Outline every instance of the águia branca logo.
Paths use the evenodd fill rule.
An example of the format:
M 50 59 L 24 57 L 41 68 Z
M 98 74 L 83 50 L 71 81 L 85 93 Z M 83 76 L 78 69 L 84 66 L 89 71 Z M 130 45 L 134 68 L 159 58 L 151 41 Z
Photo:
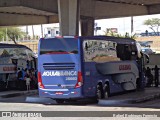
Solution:
M 44 76 L 76 76 L 77 75 L 77 71 L 46 71 L 41 75 Z

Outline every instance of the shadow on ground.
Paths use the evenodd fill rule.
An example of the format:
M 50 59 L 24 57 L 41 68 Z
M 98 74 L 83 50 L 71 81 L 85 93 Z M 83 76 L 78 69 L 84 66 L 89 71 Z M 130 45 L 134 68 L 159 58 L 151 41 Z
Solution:
M 37 95 L 39 94 L 34 94 L 34 95 L 29 93 L 21 95 L 21 96 L 14 96 L 6 98 L 0 98 L 0 102 L 3 103 L 20 103 L 37 104 L 42 104 L 47 106 L 56 105 L 65 105 L 82 106 L 89 106 L 106 107 L 126 107 L 147 108 L 151 108 L 160 109 L 160 98 L 157 94 L 157 97 L 153 96 L 154 97 L 148 97 L 148 99 L 146 100 L 139 100 L 139 101 L 134 103 L 131 99 L 127 99 L 127 94 L 136 94 L 133 92 L 134 93 L 130 92 L 132 93 L 123 94 L 116 96 L 118 95 L 113 96 L 106 100 L 99 100 L 98 105 L 94 99 L 85 99 L 77 101 L 68 101 L 62 104 L 57 104 L 55 100 L 48 98 L 41 98 Z M 149 88 L 149 93 L 152 92 Z M 123 96 L 125 97 L 122 97 Z

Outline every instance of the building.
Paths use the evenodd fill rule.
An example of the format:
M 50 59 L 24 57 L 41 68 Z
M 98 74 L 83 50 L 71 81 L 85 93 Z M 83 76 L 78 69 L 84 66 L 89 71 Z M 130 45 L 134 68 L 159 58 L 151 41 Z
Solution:
M 47 27 L 46 30 L 47 30 L 45 34 L 45 37 L 48 37 L 59 36 L 59 27 Z

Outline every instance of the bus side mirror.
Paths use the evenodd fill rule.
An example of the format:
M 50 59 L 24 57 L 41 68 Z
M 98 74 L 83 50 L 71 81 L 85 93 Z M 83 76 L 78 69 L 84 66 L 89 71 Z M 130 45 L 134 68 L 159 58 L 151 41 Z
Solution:
M 144 55 L 146 62 L 147 63 L 149 63 L 149 55 L 145 54 Z
M 149 63 L 149 56 L 147 56 L 147 63 Z

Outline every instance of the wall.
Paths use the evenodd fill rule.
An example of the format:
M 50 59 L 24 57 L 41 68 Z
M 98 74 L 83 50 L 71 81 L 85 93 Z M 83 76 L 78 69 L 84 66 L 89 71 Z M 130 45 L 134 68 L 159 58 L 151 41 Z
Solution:
M 150 36 L 148 37 L 139 37 L 135 39 L 138 41 L 153 41 L 153 44 L 151 44 L 151 48 L 154 50 L 156 50 L 156 52 L 160 53 L 160 36 Z

